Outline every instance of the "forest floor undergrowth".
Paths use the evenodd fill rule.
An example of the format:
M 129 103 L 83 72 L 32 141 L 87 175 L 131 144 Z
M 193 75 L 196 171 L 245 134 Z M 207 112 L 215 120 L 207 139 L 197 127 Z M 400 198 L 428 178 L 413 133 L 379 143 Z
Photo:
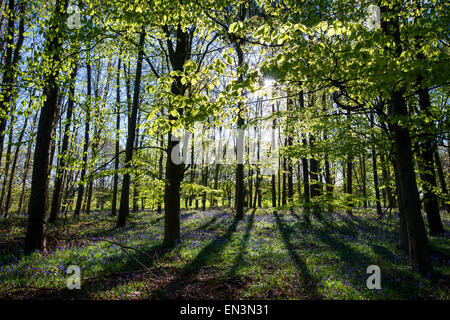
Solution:
M 407 255 L 396 247 L 398 236 L 398 218 L 394 216 L 379 220 L 372 209 L 355 211 L 353 217 L 343 213 L 324 214 L 323 221 L 313 221 L 310 227 L 304 225 L 301 210 L 272 209 L 266 208 L 248 211 L 243 220 L 237 221 L 230 209 L 183 210 L 181 216 L 181 243 L 169 249 L 162 247 L 164 215 L 149 211 L 131 213 L 126 227 L 120 229 L 114 228 L 116 219 L 105 212 L 96 212 L 76 218 L 69 216 L 66 221 L 62 218 L 57 225 L 48 228 L 47 253 L 24 255 L 21 248 L 26 224 L 26 216 L 14 216 L 0 222 L 0 299 L 390 299 L 449 299 L 450 257 L 450 216 L 443 214 L 443 222 L 447 232 L 440 237 L 429 237 L 434 274 L 429 278 L 423 278 L 411 271 Z M 81 289 L 68 290 L 66 270 L 72 264 L 81 268 Z M 366 272 L 369 265 L 379 265 L 381 272 L 381 289 L 367 289 L 366 282 L 369 276 Z

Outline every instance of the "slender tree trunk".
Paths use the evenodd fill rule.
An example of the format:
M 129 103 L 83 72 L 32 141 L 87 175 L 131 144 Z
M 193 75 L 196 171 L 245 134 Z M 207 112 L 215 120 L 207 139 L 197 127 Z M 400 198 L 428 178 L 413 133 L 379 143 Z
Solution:
M 363 206 L 366 210 L 368 206 L 367 197 L 367 179 L 366 166 L 365 162 L 366 160 L 365 155 L 361 154 L 360 157 L 361 180 L 362 193 L 363 197 Z
M 302 166 L 301 161 L 298 161 L 297 164 L 297 189 L 298 197 L 300 197 L 302 193 L 301 191 L 302 173 L 301 174 Z
M 324 166 L 325 175 L 326 191 L 327 196 L 330 198 L 333 196 L 333 190 L 334 188 L 330 170 L 330 166 L 329 157 L 327 153 L 325 153 L 324 157 L 325 161 Z M 325 134 L 324 139 L 327 140 L 327 136 Z
M 353 182 L 352 174 L 353 172 L 353 157 L 350 152 L 347 157 L 347 166 L 346 171 L 347 169 L 346 176 L 346 192 L 349 196 L 349 198 L 350 198 L 353 192 L 352 182 Z M 349 199 L 348 207 L 346 212 L 350 215 L 352 215 L 353 200 Z M 348 109 L 347 114 L 347 118 L 349 121 L 350 117 L 350 109 Z
M 400 224 L 399 226 L 400 234 L 398 243 L 398 247 L 402 250 L 408 253 L 409 251 L 409 247 L 408 234 L 406 217 L 406 205 L 402 198 L 402 195 L 400 191 L 400 185 L 399 174 L 397 169 L 397 165 L 395 160 L 393 160 L 394 173 L 395 177 L 396 190 L 398 199 L 399 219 Z
M 387 169 L 388 163 L 383 153 L 380 153 L 380 158 L 382 166 L 382 173 L 385 186 L 386 194 L 387 195 L 389 208 L 393 209 L 397 207 L 393 193 L 390 182 L 390 176 L 388 173 Z
M 294 195 L 293 186 L 293 172 L 292 159 L 289 155 L 287 158 L 287 197 L 289 202 L 292 203 L 293 201 L 293 193 Z M 292 130 L 293 132 L 292 124 L 292 120 L 291 115 L 293 111 L 293 100 L 289 98 L 288 97 L 287 102 L 288 119 L 287 128 L 287 134 L 286 143 L 289 149 L 292 145 L 293 141 L 292 140 Z
M 2 78 L 2 84 L 0 94 L 0 121 L 0 166 L 2 161 L 5 132 L 7 124 L 8 115 L 11 108 L 10 106 L 14 104 L 16 93 L 15 84 L 17 76 L 18 64 L 23 43 L 24 37 L 24 23 L 26 2 L 19 2 L 19 17 L 17 41 L 14 46 L 14 35 L 16 31 L 15 26 L 16 12 L 14 0 L 9 0 L 7 13 L 8 13 L 6 36 L 4 41 L 6 44 L 6 50 L 4 64 L 1 66 L 4 71 Z
M 377 161 L 376 153 L 374 147 L 372 150 L 372 160 L 374 179 L 375 196 L 376 200 L 376 207 L 377 213 L 379 217 L 382 217 L 382 212 L 380 200 L 380 193 L 378 184 Z
M 91 210 L 92 197 L 94 190 L 94 178 L 92 174 L 92 171 L 88 176 L 88 189 L 86 203 L 86 208 L 85 212 L 88 216 L 89 215 Z M 92 162 L 95 162 L 97 158 L 99 141 L 100 129 L 96 129 L 94 133 L 92 141 L 93 141 L 92 146 L 91 152 L 92 156 Z M 100 114 L 96 113 L 96 118 L 98 118 Z M 98 202 L 97 204 L 97 209 L 98 207 Z
M 208 170 L 208 166 L 206 163 L 205 154 L 203 154 L 202 172 L 202 184 L 206 189 L 208 186 L 208 177 L 209 173 Z M 205 211 L 206 209 L 206 203 L 207 199 L 206 195 L 206 191 L 204 191 L 202 195 L 202 210 Z
M 48 170 L 48 176 L 51 177 L 51 173 L 53 168 L 53 162 L 55 158 L 57 134 L 58 122 L 59 114 L 61 110 L 61 105 L 62 99 L 60 94 L 58 98 L 56 115 L 55 116 L 54 121 L 52 125 L 52 132 L 51 137 L 52 137 L 51 141 L 50 154 Z M 50 210 L 50 199 L 48 198 L 46 200 L 46 212 Z M 51 196 L 50 195 L 50 192 L 47 192 L 47 197 Z
M 318 177 L 319 171 L 318 160 L 311 158 L 309 164 L 310 168 L 310 172 L 311 186 L 310 185 L 311 191 L 311 198 L 313 201 L 313 212 L 314 216 L 320 220 L 321 218 L 321 209 L 319 203 L 317 203 L 317 198 L 321 196 L 321 189 L 319 184 Z M 313 148 L 315 139 L 312 135 L 310 138 L 310 146 L 312 150 Z
M 374 187 L 375 191 L 376 205 L 377 214 L 381 219 L 382 215 L 382 212 L 380 200 L 380 193 L 378 183 L 378 175 L 377 162 L 377 158 L 375 148 L 376 147 L 372 146 L 371 155 L 372 153 L 372 167 L 373 171 Z M 371 125 L 373 128 L 373 114 L 371 117 Z
M 93 178 L 90 174 L 89 177 L 89 182 L 87 191 L 86 202 L 86 207 L 85 214 L 88 215 L 90 214 L 91 210 L 92 198 L 94 186 L 93 182 L 94 182 Z M 96 208 L 98 209 L 98 202 Z M 95 157 L 93 156 L 92 158 L 94 159 Z
M 346 163 L 344 160 L 342 163 L 342 167 L 343 183 L 343 193 L 347 193 L 347 187 L 346 170 Z
M 133 212 L 137 212 L 139 210 L 138 206 L 139 192 L 139 184 L 137 171 L 137 167 L 133 166 L 135 170 L 135 172 L 133 182 Z M 139 137 L 140 139 L 139 132 L 139 128 L 137 128 L 136 131 L 135 153 L 135 157 L 137 157 L 139 153 L 138 149 L 139 147 Z M 137 125 L 139 125 L 140 121 L 140 111 L 138 111 Z
M 310 172 L 309 174 L 308 160 L 306 157 L 302 157 L 301 162 L 302 160 L 303 174 L 304 196 L 304 216 L 308 225 L 310 224 L 310 206 L 311 208 L 310 199 L 310 191 L 309 178 Z M 307 146 L 307 140 L 305 137 L 302 141 L 302 142 L 304 146 Z
M 115 152 L 115 157 L 114 170 L 113 185 L 112 208 L 111 216 L 117 216 L 117 205 L 118 183 L 119 176 L 118 174 L 119 166 L 120 138 L 120 108 L 121 99 L 120 94 L 120 79 L 121 59 L 119 55 L 117 70 L 116 87 L 116 129 Z
M 276 182 L 276 176 L 274 171 L 271 176 L 271 187 L 272 203 L 272 207 L 276 207 L 277 205 Z M 274 152 L 276 140 L 275 139 L 276 122 L 276 118 L 274 116 L 272 123 L 272 152 Z M 275 112 L 275 109 L 274 104 L 271 105 L 272 109 L 272 114 L 276 113 Z M 273 160 L 273 155 L 272 158 Z
M 75 87 L 77 71 L 77 65 L 75 65 L 70 77 L 73 81 L 73 85 L 72 83 L 69 90 L 69 96 L 67 109 L 66 114 L 66 119 L 62 144 L 60 154 L 58 169 L 56 173 L 55 182 L 52 199 L 51 206 L 50 215 L 48 220 L 49 224 L 55 222 L 60 210 L 61 199 L 62 189 L 62 185 L 66 164 L 66 158 L 68 150 L 68 146 L 72 119 L 75 95 Z
M 418 165 L 420 174 L 422 191 L 423 191 L 423 196 L 424 210 L 427 216 L 430 233 L 432 235 L 442 234 L 444 231 L 439 211 L 438 199 L 436 193 L 437 187 L 437 183 L 434 168 L 433 153 L 434 149 L 433 142 L 433 138 L 427 135 L 421 143 L 420 142 Z M 421 111 L 426 115 L 430 117 L 430 106 L 431 108 L 429 92 L 427 88 L 421 88 L 419 91 L 419 102 Z M 419 76 L 419 84 L 421 84 L 422 80 Z
M 6 219 L 8 215 L 9 211 L 12 191 L 12 186 L 15 176 L 15 171 L 17 163 L 18 157 L 22 143 L 22 140 L 28 123 L 29 117 L 27 114 L 25 117 L 25 121 L 22 128 L 17 141 L 17 144 L 13 158 L 13 161 L 11 167 L 10 179 L 9 180 L 7 196 L 6 198 L 4 210 L 4 218 Z M 32 97 L 30 99 L 30 104 L 31 106 L 31 101 Z
M 277 181 L 278 199 L 278 206 L 281 206 L 281 197 L 282 193 L 281 184 L 281 173 L 282 169 L 281 154 L 282 153 L 278 152 L 278 160 Z M 278 145 L 281 141 L 281 130 L 278 130 Z M 279 103 L 277 100 L 277 114 L 279 111 Z
M 117 223 L 116 227 L 121 227 L 125 226 L 127 216 L 129 215 L 129 199 L 130 177 L 131 161 L 132 161 L 136 130 L 137 115 L 139 104 L 140 85 L 141 83 L 142 65 L 144 50 L 145 33 L 143 30 L 140 35 L 139 46 L 139 50 L 136 71 L 132 109 L 128 124 L 128 132 L 125 155 L 125 173 L 123 177 L 121 198 Z
M 4 41 L 6 44 L 6 51 L 4 63 L 1 70 L 5 70 L 2 76 L 2 88 L 0 96 L 0 110 L 1 114 L 0 119 L 0 166 L 2 161 L 4 141 L 6 133 L 6 128 L 10 105 L 11 96 L 10 92 L 13 90 L 12 79 L 14 75 L 14 68 L 12 67 L 13 45 L 15 30 L 15 0 L 9 0 L 8 3 L 6 13 L 8 14 L 7 23 L 6 36 Z M 1 207 L 2 202 L 0 202 Z
M 6 194 L 6 190 L 8 179 L 10 175 L 9 171 L 11 163 L 12 158 L 12 154 L 13 136 L 15 122 L 14 115 L 12 115 L 12 117 L 9 128 L 8 140 L 8 144 L 6 152 L 6 160 L 5 164 L 3 180 L 0 197 L 0 215 L 3 215 L 5 211 L 4 202 L 4 198 Z M 6 219 L 6 214 L 5 217 Z
M 31 156 L 32 140 L 31 138 L 34 131 L 38 113 L 36 111 L 30 131 L 29 136 L 29 140 L 27 148 L 26 156 L 24 165 L 22 183 L 22 188 L 19 200 L 18 209 L 18 215 L 20 216 L 23 212 L 23 203 L 25 198 L 26 182 L 28 175 L 30 163 Z
M 260 147 L 261 133 L 261 129 L 259 126 L 258 131 L 257 151 L 256 176 L 255 183 L 255 190 L 254 197 L 253 208 L 256 208 L 256 205 L 258 200 L 258 196 L 260 193 L 260 184 L 261 180 L 260 173 Z M 257 114 L 260 109 L 262 113 L 262 107 L 260 106 L 258 107 L 259 103 L 257 106 Z M 262 118 L 262 114 L 260 114 L 261 119 Z
M 301 162 L 302 162 L 303 174 L 304 196 L 304 217 L 307 224 L 308 225 L 310 225 L 310 206 L 311 208 L 310 199 L 310 189 L 309 178 L 310 174 L 308 164 L 308 160 L 306 157 L 302 157 Z M 299 96 L 299 106 L 302 111 L 305 108 L 304 103 L 304 93 L 300 91 Z M 306 137 L 302 139 L 302 143 L 304 147 L 307 147 L 308 143 L 307 141 L 307 137 Z
M 195 139 L 195 135 L 196 134 L 192 133 L 191 140 L 192 141 L 191 146 L 191 155 L 190 162 L 191 166 L 190 175 L 190 182 L 192 185 L 195 181 L 195 172 L 196 168 L 195 159 L 195 142 L 194 144 Z M 193 205 L 193 203 L 194 196 L 192 193 L 189 197 L 188 204 L 191 209 Z
M 244 133 L 243 133 L 245 122 L 242 116 L 242 106 L 243 105 L 239 104 L 238 110 L 237 129 L 238 127 L 237 150 L 236 180 L 235 198 L 236 216 L 237 219 L 242 219 L 244 215 L 245 190 L 244 181 Z M 235 42 L 235 46 L 238 58 L 238 67 L 242 67 L 244 63 L 244 57 L 242 49 L 240 44 L 237 39 Z M 239 77 L 239 82 L 243 82 L 243 77 L 241 74 Z
M 446 201 L 450 201 L 448 191 L 444 174 L 438 150 L 438 147 L 436 143 L 434 145 L 434 159 L 436 164 L 436 168 L 437 170 L 441 188 L 441 191 L 443 195 L 443 202 L 446 209 L 447 213 L 450 213 L 450 203 L 446 203 Z
M 86 110 L 85 131 L 84 135 L 83 156 L 82 160 L 83 166 L 81 171 L 80 182 L 81 182 L 79 186 L 76 204 L 75 207 L 74 216 L 79 216 L 80 214 L 83 198 L 86 181 L 85 182 L 89 145 L 89 135 L 90 127 L 91 97 L 92 91 L 91 93 L 92 88 L 91 81 L 91 62 L 88 56 L 87 63 L 87 95 Z
M 220 169 L 220 165 L 218 162 L 215 166 L 214 177 L 214 189 L 217 190 L 219 189 L 219 179 Z M 216 197 L 214 195 L 212 198 L 212 205 L 213 207 L 217 207 L 218 206 L 218 202 Z
M 282 204 L 283 206 L 287 204 L 287 169 L 286 158 L 287 157 L 283 156 L 282 161 Z M 286 146 L 286 143 L 285 144 Z
M 163 178 L 163 164 L 164 152 L 165 151 L 161 150 L 159 159 L 158 163 L 159 167 L 158 178 L 161 182 Z M 157 213 L 159 213 L 159 215 L 162 211 L 161 203 L 159 202 L 158 201 L 157 209 Z M 160 146 L 162 148 L 164 144 L 164 139 L 161 135 Z M 191 170 L 194 170 L 195 165 L 193 163 L 193 169 Z

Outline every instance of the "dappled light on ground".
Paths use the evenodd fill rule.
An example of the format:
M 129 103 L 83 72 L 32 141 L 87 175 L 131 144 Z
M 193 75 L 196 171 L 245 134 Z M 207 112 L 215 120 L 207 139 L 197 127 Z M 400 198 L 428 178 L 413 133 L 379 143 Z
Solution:
M 15 228 L 2 227 L 0 239 L 0 296 L 4 298 L 25 299 L 31 298 L 44 299 L 60 298 L 101 299 L 275 299 L 407 299 L 415 298 L 448 299 L 449 258 L 448 254 L 449 234 L 430 240 L 435 273 L 429 280 L 411 272 L 406 255 L 396 248 L 398 234 L 396 216 L 381 221 L 371 212 L 355 212 L 351 218 L 344 213 L 334 213 L 326 216 L 322 222 L 314 221 L 308 229 L 300 218 L 302 213 L 279 210 L 274 212 L 268 209 L 249 210 L 243 220 L 236 220 L 230 210 L 215 209 L 206 212 L 190 210 L 182 212 L 182 242 L 170 249 L 162 247 L 163 220 L 161 215 L 146 211 L 133 214 L 128 225 L 122 229 L 114 228 L 115 220 L 107 214 L 97 212 L 79 219 L 71 217 L 65 222 L 49 232 L 47 256 L 36 252 L 26 257 L 20 248 L 24 217 L 14 217 Z M 382 273 L 382 289 L 372 291 L 366 287 L 367 267 L 372 264 L 379 265 Z M 69 265 L 81 266 L 81 290 L 66 289 L 66 270 Z M 448 230 L 449 218 L 444 216 L 444 221 Z

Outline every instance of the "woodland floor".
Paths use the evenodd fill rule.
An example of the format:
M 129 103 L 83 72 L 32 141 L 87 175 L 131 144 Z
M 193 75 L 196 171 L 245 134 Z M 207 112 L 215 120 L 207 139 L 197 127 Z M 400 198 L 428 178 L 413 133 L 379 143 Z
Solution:
M 34 253 L 26 257 L 21 250 L 26 218 L 14 216 L 0 223 L 0 299 L 444 299 L 449 300 L 450 268 L 450 216 L 442 214 L 447 233 L 440 237 L 430 237 L 434 274 L 427 280 L 410 271 L 407 256 L 396 248 L 398 236 L 398 223 L 396 215 L 379 221 L 371 210 L 357 211 L 352 218 L 344 213 L 327 214 L 323 222 L 314 221 L 309 229 L 302 222 L 301 212 L 279 209 L 277 214 L 270 209 L 249 210 L 243 220 L 236 222 L 230 209 L 216 209 L 207 211 L 185 210 L 181 214 L 182 242 L 169 250 L 161 246 L 163 234 L 163 215 L 147 211 L 132 213 L 125 229 L 114 229 L 115 218 L 104 212 L 96 212 L 78 219 L 71 217 L 49 232 L 47 254 Z M 67 275 L 66 270 L 69 265 L 81 266 L 81 290 L 70 290 L 66 288 Z M 366 268 L 373 263 L 381 268 L 381 290 L 368 290 Z

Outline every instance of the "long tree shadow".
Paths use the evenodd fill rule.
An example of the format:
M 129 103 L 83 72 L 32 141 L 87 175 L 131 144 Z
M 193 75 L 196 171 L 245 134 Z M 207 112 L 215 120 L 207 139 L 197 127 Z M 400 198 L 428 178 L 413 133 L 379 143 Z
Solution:
M 180 214 L 180 220 L 186 220 L 191 217 L 198 213 L 199 212 L 191 211 L 187 211 L 183 212 L 183 210 Z M 163 219 L 164 219 L 164 215 L 163 217 L 160 218 Z
M 199 231 L 205 231 L 213 229 L 215 229 L 215 226 L 220 223 L 221 219 L 229 215 L 230 214 L 223 212 L 220 213 L 215 215 L 209 220 L 204 224 L 196 228 L 197 229 L 192 230 L 192 232 Z
M 347 227 L 342 228 L 324 220 L 325 230 L 319 229 L 314 230 L 314 235 L 322 242 L 331 248 L 337 254 L 339 258 L 344 264 L 344 268 L 339 271 L 344 275 L 350 270 L 354 270 L 355 274 L 351 275 L 348 280 L 354 287 L 363 289 L 366 285 L 367 276 L 366 272 L 367 266 L 380 264 L 383 275 L 383 290 L 387 290 L 395 292 L 404 298 L 407 298 L 407 292 L 413 288 L 406 289 L 398 282 L 399 280 L 408 281 L 412 280 L 411 276 L 404 269 L 391 267 L 399 262 L 395 260 L 395 254 L 391 251 L 374 243 L 364 243 L 356 239 L 344 241 L 337 236 L 339 233 L 344 234 L 348 232 Z M 370 256 L 365 252 L 354 249 L 348 244 L 349 242 L 356 243 L 371 248 L 375 256 Z M 384 259 L 389 263 L 383 263 Z
M 104 230 L 100 230 L 92 232 L 87 233 L 86 235 L 92 237 L 97 237 L 114 235 L 115 236 L 125 234 L 131 230 L 137 231 L 141 230 L 144 231 L 149 226 L 155 225 L 164 219 L 164 215 L 161 216 L 157 215 L 153 215 L 149 218 L 148 222 L 144 223 L 144 224 L 140 221 L 135 216 L 131 215 L 128 220 L 126 225 L 123 227 L 116 227 L 115 224 L 116 217 L 108 217 L 113 223 L 113 227 Z
M 304 218 L 302 217 L 293 210 L 292 209 L 291 213 L 294 217 L 300 221 L 304 222 Z
M 86 279 L 82 279 L 81 290 L 70 290 L 66 288 L 58 289 L 41 288 L 36 291 L 31 291 L 25 287 L 22 291 L 32 295 L 33 299 L 49 299 L 53 298 L 64 299 L 88 299 L 96 294 L 105 290 L 111 290 L 135 280 L 143 280 L 156 274 L 148 272 L 154 267 L 158 270 L 162 268 L 157 267 L 159 260 L 167 256 L 173 249 L 165 247 L 160 243 L 145 245 L 140 247 L 135 250 L 128 246 L 121 247 L 119 243 L 115 244 L 111 243 L 111 246 L 122 248 L 117 253 L 110 255 L 107 259 L 103 261 L 102 270 L 94 276 Z M 86 270 L 94 268 L 98 266 L 99 262 L 94 260 L 90 261 L 88 260 L 80 265 L 82 274 Z M 200 230 L 210 225 L 212 221 L 216 221 L 218 216 L 223 216 L 220 214 L 211 218 L 198 228 Z M 188 238 L 190 229 L 182 233 L 182 238 Z M 74 264 L 77 264 L 77 257 L 73 256 Z M 102 241 L 99 237 L 98 241 Z M 228 237 L 225 234 L 224 238 Z
M 119 228 L 115 226 L 108 230 L 102 230 L 95 232 L 89 233 L 89 236 L 97 237 L 104 236 L 108 236 L 112 234 L 116 236 L 118 235 L 125 234 L 131 230 L 136 231 L 140 231 L 138 230 L 144 231 L 149 226 L 155 225 L 160 222 L 164 220 L 164 214 L 160 215 L 156 215 L 154 214 L 147 223 L 143 224 L 136 220 L 134 216 L 130 216 L 130 218 L 126 226 Z M 186 210 L 182 210 L 180 214 L 180 221 L 186 221 L 199 214 L 199 211 Z M 154 213 L 150 211 L 149 213 Z
M 0 299 L 29 299 L 40 300 L 63 299 L 92 299 L 97 293 L 127 284 L 131 281 L 148 276 L 148 269 L 159 259 L 164 257 L 169 251 L 159 243 L 155 245 L 141 248 L 141 253 L 118 253 L 109 257 L 108 261 L 104 264 L 102 270 L 94 276 L 85 278 L 83 276 L 86 270 L 98 267 L 98 262 L 88 261 L 80 265 L 81 269 L 81 288 L 77 290 L 71 290 L 66 287 L 58 288 L 40 287 L 42 288 L 29 288 L 28 286 L 18 287 L 18 290 L 14 290 L 14 295 L 8 294 L 4 296 L 0 296 Z
M 188 283 L 190 281 L 195 277 L 197 273 L 211 261 L 213 257 L 222 252 L 231 239 L 232 235 L 237 229 L 238 224 L 240 220 L 235 218 L 228 228 L 225 234 L 215 239 L 203 248 L 192 261 L 188 264 L 167 284 L 161 289 L 154 292 L 150 298 L 155 299 L 176 299 L 180 294 Z
M 351 227 L 346 224 L 337 225 L 335 222 L 325 220 L 321 222 L 329 232 L 324 233 L 328 236 L 330 235 L 330 231 L 336 234 L 342 235 L 351 241 L 357 241 L 358 236 L 362 233 L 365 237 L 365 240 L 364 244 L 372 248 L 375 253 L 386 258 L 394 256 L 396 253 L 392 249 L 381 246 L 378 242 L 382 243 L 389 242 L 395 242 L 398 237 L 398 232 L 396 229 L 388 234 L 383 228 L 378 225 L 369 224 L 360 218 L 355 217 L 354 221 L 345 221 L 351 223 Z M 369 234 L 371 237 L 375 237 L 375 239 L 366 239 Z M 321 234 L 324 238 L 323 232 L 319 232 Z
M 124 285 L 134 280 L 136 275 L 142 274 L 146 274 L 147 277 L 152 275 L 147 274 L 146 268 L 152 267 L 159 262 L 159 260 L 167 256 L 175 247 L 169 247 L 158 244 L 147 249 L 143 248 L 133 254 L 128 254 L 128 260 L 120 267 L 112 265 L 104 271 L 111 271 L 106 278 L 98 282 L 94 281 L 94 285 L 90 284 L 90 290 L 86 290 L 86 294 L 92 295 L 105 289 L 105 282 L 108 281 L 108 289 L 110 289 Z M 226 214 L 222 213 L 214 216 L 202 225 L 193 230 L 187 230 L 180 235 L 182 239 L 188 238 L 189 235 L 194 231 L 199 231 L 205 229 Z M 121 276 L 118 280 L 116 275 L 120 275 L 125 272 L 129 273 L 130 277 Z M 199 212 L 195 212 L 188 215 L 183 215 L 187 218 L 190 218 Z M 119 257 L 124 257 L 122 253 Z M 111 277 L 115 281 L 111 282 Z M 98 276 L 101 280 L 102 275 Z
M 312 276 L 305 262 L 300 258 L 292 244 L 290 239 L 292 235 L 295 235 L 294 229 L 285 223 L 280 217 L 276 211 L 273 212 L 278 227 L 280 231 L 286 248 L 290 256 L 294 262 L 296 266 L 301 273 L 304 278 L 306 288 L 310 294 L 312 299 L 319 299 L 323 296 L 317 292 L 317 285 L 318 281 Z
M 239 268 L 245 263 L 244 259 L 243 259 L 247 249 L 248 243 L 249 238 L 254 224 L 255 211 L 256 211 L 254 208 L 251 214 L 248 218 L 248 222 L 246 227 L 245 232 L 240 243 L 240 247 L 238 255 L 235 258 L 232 266 L 227 273 L 228 276 L 233 275 L 235 275 Z

